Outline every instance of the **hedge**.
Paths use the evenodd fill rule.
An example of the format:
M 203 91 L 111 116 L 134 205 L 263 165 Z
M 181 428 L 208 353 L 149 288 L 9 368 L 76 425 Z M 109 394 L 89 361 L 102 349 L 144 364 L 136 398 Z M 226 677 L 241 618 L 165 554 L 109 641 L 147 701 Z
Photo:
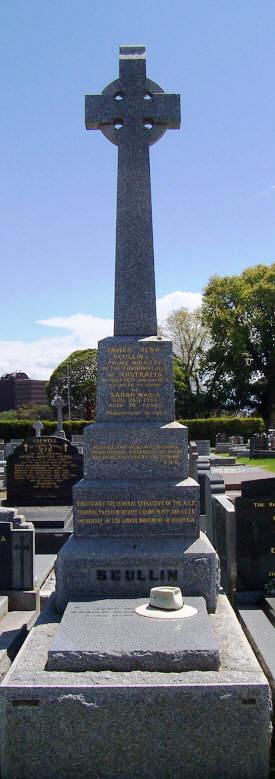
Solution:
M 243 417 L 223 417 L 219 418 L 193 419 L 181 419 L 176 420 L 189 428 L 189 440 L 206 439 L 210 439 L 212 447 L 215 445 L 215 438 L 217 433 L 225 433 L 228 437 L 232 435 L 243 435 L 245 442 L 254 432 L 262 432 L 265 428 L 263 419 L 259 417 L 241 418 Z M 12 438 L 21 438 L 34 437 L 35 433 L 33 426 L 35 420 L 13 420 L 9 421 L 0 421 L 0 438 L 8 441 Z M 84 427 L 92 423 L 85 420 L 64 421 L 64 429 L 68 438 L 73 434 L 82 434 Z M 56 429 L 56 421 L 43 420 L 44 427 L 42 431 L 43 435 L 52 435 Z
M 210 440 L 211 446 L 215 446 L 215 440 L 217 433 L 224 433 L 227 437 L 235 435 L 243 436 L 245 442 L 255 433 L 264 431 L 265 427 L 263 419 L 260 417 L 215 417 L 202 419 L 179 419 L 178 422 L 188 427 L 189 440 L 194 440 L 205 439 Z
M 10 439 L 35 437 L 35 431 L 32 425 L 38 420 L 20 420 L 0 421 L 0 439 L 3 439 L 8 442 Z M 68 439 L 70 439 L 72 434 L 82 434 L 83 428 L 92 422 L 84 420 L 74 420 L 70 421 L 64 421 L 63 427 Z M 46 420 L 41 420 L 44 426 L 42 431 L 42 435 L 53 435 L 56 429 L 56 421 Z

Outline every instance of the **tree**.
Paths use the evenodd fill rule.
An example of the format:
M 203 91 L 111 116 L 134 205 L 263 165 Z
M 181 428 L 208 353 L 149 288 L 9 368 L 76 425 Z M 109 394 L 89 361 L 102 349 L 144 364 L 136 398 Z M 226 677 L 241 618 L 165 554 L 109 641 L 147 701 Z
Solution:
M 96 365 L 97 349 L 77 350 L 70 355 L 54 370 L 46 387 L 47 394 L 50 403 L 56 395 L 60 395 L 65 403 L 64 410 L 68 412 L 70 398 L 70 406 L 71 416 L 76 419 L 92 419 L 95 413 L 96 397 Z
M 203 321 L 209 329 L 211 338 L 205 361 L 208 370 L 207 389 L 209 402 L 227 409 L 256 411 L 261 414 L 268 426 L 275 406 L 275 264 L 268 266 L 262 264 L 247 269 L 238 276 L 212 277 L 204 291 L 203 304 Z
M 46 420 L 53 419 L 54 417 L 53 409 L 45 404 L 36 404 L 26 403 L 21 405 L 21 406 L 17 408 L 17 419 L 42 419 Z
M 170 314 L 161 329 L 163 334 L 169 337 L 173 341 L 174 363 L 174 372 L 176 407 L 176 416 L 195 416 L 204 409 L 204 390 L 202 366 L 202 361 L 208 338 L 208 331 L 202 320 L 200 307 L 191 312 L 183 307 Z

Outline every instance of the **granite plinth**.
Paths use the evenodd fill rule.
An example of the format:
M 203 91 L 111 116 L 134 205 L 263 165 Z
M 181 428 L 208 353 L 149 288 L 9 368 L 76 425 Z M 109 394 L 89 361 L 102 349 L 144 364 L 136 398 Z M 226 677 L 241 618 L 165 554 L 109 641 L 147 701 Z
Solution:
M 216 553 L 205 534 L 201 533 L 199 538 L 193 541 L 178 536 L 131 537 L 104 538 L 96 537 L 80 537 L 72 536 L 61 549 L 56 560 L 56 588 L 57 608 L 62 611 L 73 594 L 85 594 L 90 593 L 116 597 L 147 596 L 151 587 L 163 584 L 179 585 L 186 596 L 201 596 L 205 598 L 209 612 L 215 611 L 219 584 L 219 561 Z
M 76 535 L 97 535 L 107 536 L 137 534 L 149 536 L 153 534 L 180 535 L 190 538 L 196 538 L 199 534 L 199 487 L 193 479 L 189 478 L 177 483 L 172 481 L 146 480 L 91 480 L 83 479 L 75 485 L 73 493 L 74 499 L 74 531 Z
M 118 422 L 157 421 L 163 424 L 174 421 L 174 397 L 172 351 L 172 344 L 169 340 L 155 336 L 144 338 L 143 337 L 108 337 L 98 343 L 98 369 L 96 407 L 96 417 L 98 422 Z
M 72 599 L 67 606 L 54 641 L 49 650 L 47 670 L 119 670 L 123 671 L 144 670 L 160 671 L 217 670 L 219 666 L 219 657 L 217 643 L 203 598 L 187 598 L 184 602 L 198 610 L 196 615 L 178 620 L 170 620 L 148 619 L 135 613 L 136 607 L 148 602 L 148 599 L 87 599 Z
M 131 479 L 135 478 L 154 479 L 172 479 L 181 480 L 188 477 L 188 429 L 176 422 L 161 426 L 155 423 L 129 423 L 124 425 L 117 423 L 96 423 L 85 428 L 84 469 L 84 479 Z
M 269 779 L 270 719 L 270 689 L 235 615 L 225 596 L 219 596 L 217 610 L 210 618 L 217 639 L 221 664 L 219 671 L 154 672 L 150 671 L 53 672 L 45 670 L 49 650 L 58 628 L 58 617 L 52 606 L 46 607 L 0 687 L 1 769 L 2 779 L 57 779 L 98 779 L 168 779 L 197 779 L 229 777 L 235 779 Z

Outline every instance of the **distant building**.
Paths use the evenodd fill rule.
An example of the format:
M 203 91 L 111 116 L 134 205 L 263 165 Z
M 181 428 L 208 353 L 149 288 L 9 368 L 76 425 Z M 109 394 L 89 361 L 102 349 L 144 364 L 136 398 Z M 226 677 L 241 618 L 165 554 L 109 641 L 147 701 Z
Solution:
M 30 379 L 25 372 L 16 372 L 14 373 L 5 375 L 0 378 L 0 411 L 15 409 L 25 404 L 40 405 L 47 405 L 48 401 L 45 389 L 46 384 L 46 380 L 38 380 Z

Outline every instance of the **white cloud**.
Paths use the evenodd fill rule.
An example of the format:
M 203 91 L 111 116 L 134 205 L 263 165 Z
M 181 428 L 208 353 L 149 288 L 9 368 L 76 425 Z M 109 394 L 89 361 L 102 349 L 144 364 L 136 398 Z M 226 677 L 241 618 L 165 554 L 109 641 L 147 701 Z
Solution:
M 269 184 L 265 189 L 258 192 L 254 194 L 254 198 L 266 198 L 275 193 L 275 184 Z
M 171 312 L 176 310 L 182 307 L 185 307 L 191 311 L 200 306 L 202 301 L 202 297 L 201 293 L 197 292 L 186 292 L 177 290 L 179 291 L 172 292 L 157 300 L 157 314 L 159 322 L 162 322 Z
M 88 348 L 96 348 L 99 340 L 113 334 L 113 320 L 78 313 L 67 317 L 54 317 L 37 321 L 41 326 L 52 328 L 58 328 L 68 331 L 66 335 L 44 337 L 33 341 L 0 341 L 0 376 L 6 373 L 20 370 L 25 372 L 33 379 L 48 379 L 54 368 L 74 350 Z M 163 321 L 172 311 L 184 306 L 191 310 L 200 305 L 202 297 L 200 293 L 176 291 L 163 296 L 157 302 L 158 321 Z

